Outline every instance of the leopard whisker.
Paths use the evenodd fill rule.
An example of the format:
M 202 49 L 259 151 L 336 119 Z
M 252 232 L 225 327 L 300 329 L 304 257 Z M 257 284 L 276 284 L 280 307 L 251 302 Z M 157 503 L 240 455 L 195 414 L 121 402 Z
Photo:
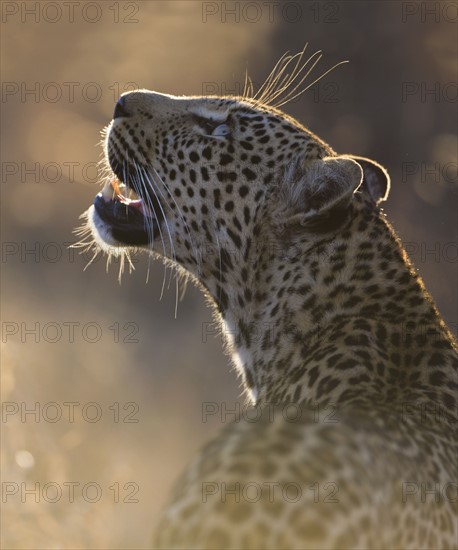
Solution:
M 154 205 L 148 193 L 144 193 L 144 199 L 148 207 L 152 212 L 157 224 L 164 256 L 166 256 L 166 248 L 160 221 L 158 216 L 155 210 Z M 169 236 L 171 248 L 171 253 L 175 254 L 169 228 L 161 205 L 157 198 L 156 192 L 151 184 L 149 186 L 155 196 L 160 208 Z M 137 165 L 135 162 L 135 168 L 137 172 L 139 189 L 141 187 L 147 189 L 149 185 L 145 181 L 142 174 L 139 170 Z M 148 233 L 150 236 L 151 245 L 153 248 L 154 244 L 152 223 L 154 222 L 145 217 L 145 222 L 147 226 Z M 164 292 L 167 275 L 167 266 L 164 262 L 164 272 L 161 290 L 160 299 L 162 299 Z M 150 266 L 151 257 L 148 261 Z
M 178 204 L 172 194 L 166 183 L 153 166 L 151 166 L 156 176 L 160 182 L 164 187 L 169 196 L 172 200 L 176 207 L 179 215 L 187 232 L 190 239 L 196 265 L 198 273 L 200 270 L 200 263 L 199 259 L 193 238 L 188 224 Z M 160 195 L 164 198 L 162 194 Z

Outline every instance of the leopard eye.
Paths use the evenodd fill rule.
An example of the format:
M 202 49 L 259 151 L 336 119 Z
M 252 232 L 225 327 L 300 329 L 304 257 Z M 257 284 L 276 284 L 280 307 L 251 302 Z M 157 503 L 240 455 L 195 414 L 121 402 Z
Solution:
M 194 117 L 194 121 L 202 130 L 207 137 L 226 138 L 231 132 L 228 124 L 227 118 L 224 122 L 220 121 L 216 121 L 210 118 L 206 118 L 201 116 L 195 115 Z
M 223 123 L 214 128 L 211 135 L 214 137 L 226 137 L 231 134 L 230 133 L 230 129 L 228 125 L 224 123 Z

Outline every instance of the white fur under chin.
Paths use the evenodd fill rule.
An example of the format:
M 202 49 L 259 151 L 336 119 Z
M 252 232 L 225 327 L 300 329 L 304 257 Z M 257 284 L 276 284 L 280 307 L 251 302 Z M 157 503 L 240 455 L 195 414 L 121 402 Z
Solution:
M 115 256 L 123 254 L 123 250 L 119 243 L 113 238 L 110 227 L 100 218 L 95 209 L 94 205 L 91 205 L 87 212 L 87 221 L 95 241 L 104 252 L 115 255 Z

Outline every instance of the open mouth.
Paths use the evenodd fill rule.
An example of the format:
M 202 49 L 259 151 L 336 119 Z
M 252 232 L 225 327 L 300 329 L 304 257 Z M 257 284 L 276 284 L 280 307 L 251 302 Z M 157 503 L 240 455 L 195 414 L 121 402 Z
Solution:
M 96 197 L 94 203 L 94 207 L 101 220 L 110 227 L 111 233 L 114 239 L 122 244 L 136 246 L 146 245 L 152 242 L 156 236 L 155 233 L 159 230 L 157 219 L 150 208 L 146 204 L 132 189 L 128 189 L 125 184 L 121 183 L 115 176 L 111 181 L 107 182 L 102 190 Z

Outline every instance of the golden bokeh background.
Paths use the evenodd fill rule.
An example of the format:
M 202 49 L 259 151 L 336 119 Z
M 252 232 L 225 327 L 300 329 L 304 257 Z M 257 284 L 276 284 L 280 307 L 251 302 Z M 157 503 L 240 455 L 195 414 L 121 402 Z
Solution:
M 92 2 L 51 2 L 2 2 L 1 68 L 2 198 L 2 547 L 11 549 L 64 548 L 147 548 L 159 512 L 177 476 L 201 446 L 220 429 L 224 419 L 214 414 L 204 423 L 201 408 L 211 401 L 230 410 L 243 401 L 239 384 L 218 338 L 210 334 L 211 314 L 198 290 L 189 287 L 175 317 L 175 288 L 173 283 L 160 301 L 163 268 L 153 263 L 147 284 L 148 261 L 143 257 L 135 257 L 135 272 L 118 283 L 116 264 L 107 271 L 103 258 L 82 271 L 90 258 L 68 249 L 80 214 L 90 205 L 99 188 L 95 166 L 100 157 L 100 131 L 110 120 L 118 94 L 135 86 L 178 95 L 240 92 L 246 67 L 258 86 L 285 50 L 298 51 L 309 41 L 310 53 L 321 48 L 325 55 L 314 76 L 344 59 L 349 60 L 285 109 L 339 151 L 368 156 L 387 166 L 392 178 L 392 192 L 385 209 L 455 335 L 457 331 L 457 186 L 456 90 L 457 26 L 453 2 L 435 3 L 437 12 L 429 15 L 418 2 L 294 2 L 100 1 Z

